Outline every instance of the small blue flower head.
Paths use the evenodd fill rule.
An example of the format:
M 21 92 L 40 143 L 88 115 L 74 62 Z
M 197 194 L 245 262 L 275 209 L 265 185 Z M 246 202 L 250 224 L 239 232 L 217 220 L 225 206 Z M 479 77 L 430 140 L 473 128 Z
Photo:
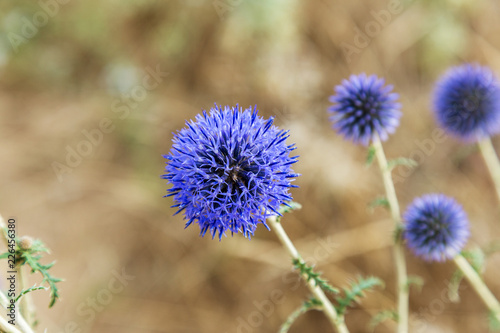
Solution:
M 429 194 L 415 199 L 407 209 L 403 217 L 406 223 L 404 235 L 408 246 L 416 256 L 420 257 L 427 261 L 442 261 L 452 258 L 458 254 L 464 246 L 469 236 L 469 223 L 466 215 L 460 204 L 453 199 L 442 194 Z
M 441 127 L 451 134 L 465 141 L 472 141 L 491 136 L 500 132 L 500 83 L 493 73 L 489 68 L 480 66 L 476 64 L 466 64 L 460 66 L 454 67 L 447 71 L 440 79 L 437 83 L 434 93 L 434 109 L 437 121 Z
M 365 73 L 358 75 L 351 75 L 349 80 L 343 80 L 341 84 L 335 87 L 336 95 L 330 97 L 330 101 L 335 104 L 328 109 L 332 114 L 330 119 L 333 123 L 333 128 L 341 135 L 357 144 L 361 144 L 366 146 L 378 135 L 382 141 L 387 140 L 389 134 L 393 133 L 399 125 L 399 119 L 401 116 L 400 105 L 397 101 L 399 95 L 391 92 L 393 87 L 389 85 L 384 86 L 385 81 L 374 75 L 367 77 Z
M 262 223 L 267 227 L 265 221 L 268 216 L 277 215 L 279 206 L 292 199 L 288 191 L 294 178 L 299 175 L 293 173 L 291 166 L 298 158 L 289 156 L 290 152 L 295 149 L 294 145 L 288 145 L 284 142 L 289 137 L 288 132 L 279 129 L 273 125 L 273 118 L 266 120 L 258 116 L 256 108 L 243 110 L 236 107 L 223 107 L 215 105 L 208 114 L 204 110 L 202 115 L 197 115 L 196 120 L 187 122 L 185 127 L 174 136 L 172 149 L 169 154 L 164 156 L 167 160 L 166 174 L 162 177 L 174 186 L 168 190 L 168 196 L 173 196 L 178 210 L 176 214 L 183 211 L 187 222 L 186 227 L 195 222 L 199 224 L 202 237 L 208 230 L 214 239 L 217 232 L 220 240 L 228 229 L 232 234 L 242 232 L 245 237 L 251 238 L 258 223 Z

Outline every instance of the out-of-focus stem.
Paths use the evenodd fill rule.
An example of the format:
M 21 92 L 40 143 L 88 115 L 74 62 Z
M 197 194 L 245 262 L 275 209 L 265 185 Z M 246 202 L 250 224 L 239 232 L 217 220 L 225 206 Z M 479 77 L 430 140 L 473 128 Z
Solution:
M 472 267 L 466 259 L 461 255 L 457 255 L 454 259 L 454 261 L 463 274 L 486 305 L 500 323 L 500 305 L 498 301 L 475 270 Z
M 490 137 L 478 141 L 478 146 L 484 159 L 489 172 L 494 184 L 498 199 L 500 200 L 500 163 L 496 154 L 492 143 Z
M 407 275 L 406 262 L 404 254 L 404 250 L 400 231 L 402 227 L 400 211 L 399 205 L 394 185 L 388 163 L 380 140 L 377 136 L 373 141 L 373 145 L 376 155 L 379 167 L 381 171 L 386 194 L 389 205 L 392 218 L 395 224 L 396 232 L 396 239 L 393 247 L 393 251 L 396 269 L 398 296 L 398 333 L 408 333 L 409 292 Z

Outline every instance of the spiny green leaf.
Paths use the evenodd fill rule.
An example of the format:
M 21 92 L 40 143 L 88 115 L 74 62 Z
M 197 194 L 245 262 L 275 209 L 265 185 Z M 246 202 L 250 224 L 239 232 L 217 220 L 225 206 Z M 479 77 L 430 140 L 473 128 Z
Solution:
M 377 286 L 383 287 L 384 285 L 383 281 L 376 277 L 371 276 L 366 278 L 359 277 L 350 284 L 350 288 L 343 288 L 344 293 L 344 297 L 337 296 L 336 299 L 338 303 L 337 310 L 338 314 L 344 314 L 346 309 L 350 306 L 360 298 L 365 296 L 365 292 L 370 290 Z
M 418 164 L 415 160 L 407 158 L 401 157 L 400 157 L 388 161 L 388 165 L 387 166 L 389 170 L 391 170 L 395 168 L 396 166 L 405 165 L 403 166 L 413 167 L 411 168 L 418 166 Z
M 367 157 L 365 163 L 366 166 L 370 166 L 373 162 L 376 154 L 376 148 L 372 145 L 370 145 L 368 149 L 368 152 Z
M 398 321 L 398 315 L 396 311 L 392 310 L 383 310 L 376 314 L 370 321 L 369 325 L 369 329 L 372 331 L 381 323 L 387 320 L 392 320 L 396 322 Z
M 375 199 L 368 204 L 368 207 L 372 210 L 377 207 L 380 206 L 384 207 L 388 209 L 390 208 L 390 205 L 388 199 L 384 196 L 383 196 Z
M 7 257 L 11 254 L 8 252 L 6 252 L 0 255 L 0 259 L 4 259 L 9 258 Z
M 33 285 L 32 287 L 25 289 L 23 289 L 17 297 L 14 302 L 18 302 L 19 299 L 26 294 L 33 291 L 38 290 L 47 290 L 47 287 L 40 286 L 36 287 L 36 285 Z
M 290 328 L 298 317 L 303 314 L 310 310 L 320 309 L 322 305 L 322 303 L 318 300 L 314 298 L 311 298 L 303 303 L 300 307 L 290 314 L 286 320 L 281 326 L 279 332 L 280 333 L 287 333 Z
M 46 264 L 39 263 L 42 257 L 40 253 L 50 253 L 49 249 L 45 245 L 42 241 L 34 239 L 30 248 L 24 249 L 19 246 L 19 239 L 16 239 L 16 250 L 15 254 L 16 260 L 16 265 L 19 266 L 28 265 L 32 273 L 39 272 L 43 278 L 41 284 L 46 283 L 50 289 L 50 298 L 49 307 L 53 306 L 59 297 L 59 291 L 56 283 L 63 281 L 62 279 L 53 277 L 49 272 L 55 263 L 53 262 Z M 45 287 L 36 287 L 34 290 L 40 289 Z M 25 293 L 32 291 L 29 287 Z
M 314 272 L 313 266 L 308 266 L 303 260 L 293 259 L 293 263 L 294 267 L 298 269 L 302 275 L 306 275 L 308 281 L 313 280 L 316 286 L 318 286 L 325 291 L 335 294 L 339 293 L 339 290 L 330 285 L 327 280 L 321 278 L 321 273 Z

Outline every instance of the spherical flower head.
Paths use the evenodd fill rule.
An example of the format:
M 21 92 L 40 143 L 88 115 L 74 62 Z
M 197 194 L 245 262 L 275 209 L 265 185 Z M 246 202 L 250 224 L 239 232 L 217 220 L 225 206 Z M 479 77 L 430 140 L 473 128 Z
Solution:
M 408 246 L 416 256 L 420 257 L 427 261 L 442 261 L 452 258 L 458 254 L 464 246 L 469 236 L 469 223 L 466 215 L 460 204 L 453 199 L 442 194 L 429 194 L 415 199 L 407 209 L 403 217 L 406 223 L 404 235 Z
M 447 71 L 438 81 L 434 93 L 434 110 L 439 125 L 449 133 L 465 141 L 475 141 L 496 134 L 500 132 L 500 83 L 493 73 L 489 68 L 480 66 L 476 64 L 466 64 L 460 66 L 454 67 Z
M 291 165 L 297 161 L 297 157 L 291 157 L 290 152 L 295 149 L 294 145 L 288 145 L 284 142 L 289 137 L 288 132 L 279 129 L 273 125 L 273 118 L 266 120 L 258 116 L 256 108 L 243 110 L 236 107 L 216 106 L 208 114 L 204 110 L 202 115 L 197 115 L 196 120 L 187 122 L 185 127 L 174 136 L 172 149 L 169 154 L 164 156 L 167 160 L 166 174 L 162 177 L 174 186 L 168 190 L 168 196 L 173 196 L 178 210 L 176 214 L 182 211 L 187 222 L 186 227 L 195 222 L 199 224 L 202 237 L 208 230 L 214 239 L 217 232 L 220 240 L 228 229 L 231 234 L 241 232 L 249 239 L 260 222 L 266 226 L 265 221 L 268 216 L 277 215 L 279 206 L 292 199 L 289 193 L 289 188 L 294 186 L 290 184 L 297 175 L 292 172 Z
M 399 125 L 399 118 L 401 117 L 400 104 L 397 102 L 398 94 L 392 92 L 392 85 L 384 85 L 385 81 L 373 75 L 367 77 L 365 73 L 358 75 L 351 75 L 349 80 L 343 80 L 341 84 L 335 87 L 336 95 L 330 97 L 330 101 L 335 104 L 328 109 L 332 115 L 330 119 L 333 123 L 333 128 L 341 135 L 357 144 L 361 144 L 366 146 L 378 136 L 383 141 L 387 140 L 389 134 L 393 133 Z

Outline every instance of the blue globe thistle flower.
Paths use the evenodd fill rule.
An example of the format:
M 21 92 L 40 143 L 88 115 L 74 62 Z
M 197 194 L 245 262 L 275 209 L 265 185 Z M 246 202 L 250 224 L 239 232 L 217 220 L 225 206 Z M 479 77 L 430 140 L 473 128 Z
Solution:
M 328 109 L 332 114 L 331 120 L 333 123 L 333 128 L 341 135 L 357 144 L 367 145 L 378 135 L 382 141 L 387 140 L 389 134 L 393 133 L 399 125 L 399 118 L 401 117 L 400 104 L 396 102 L 399 96 L 395 93 L 391 93 L 393 86 L 389 85 L 384 86 L 385 80 L 373 75 L 367 77 L 365 73 L 358 75 L 351 75 L 349 80 L 343 80 L 341 84 L 335 87 L 336 95 L 330 97 L 329 101 L 336 103 Z
M 442 261 L 452 258 L 458 254 L 464 246 L 469 236 L 469 223 L 466 215 L 460 204 L 453 199 L 442 194 L 429 194 L 415 199 L 407 209 L 403 217 L 406 222 L 404 234 L 408 247 L 418 256 L 428 261 Z
M 500 132 L 500 83 L 493 73 L 489 68 L 480 66 L 476 64 L 466 64 L 460 66 L 454 67 L 447 71 L 438 81 L 434 93 L 434 110 L 439 125 L 451 134 L 465 141 L 473 141 L 496 134 Z
M 295 149 L 294 145 L 288 145 L 284 142 L 289 137 L 288 132 L 279 129 L 273 125 L 273 118 L 265 120 L 257 115 L 258 110 L 249 108 L 243 111 L 237 107 L 216 106 L 208 114 L 204 110 L 202 115 L 197 115 L 195 121 L 186 122 L 187 126 L 174 135 L 172 148 L 169 154 L 164 156 L 167 160 L 166 173 L 163 177 L 174 186 L 168 190 L 168 196 L 174 196 L 178 210 L 175 214 L 184 211 L 184 216 L 187 221 L 186 227 L 195 222 L 199 224 L 202 237 L 208 230 L 213 239 L 218 232 L 220 240 L 227 230 L 233 233 L 242 232 L 245 237 L 251 238 L 258 223 L 266 225 L 265 221 L 268 216 L 277 215 L 279 206 L 292 199 L 288 191 L 292 186 L 291 181 L 299 175 L 292 172 L 291 165 L 297 161 L 297 156 L 289 157 L 290 152 Z

